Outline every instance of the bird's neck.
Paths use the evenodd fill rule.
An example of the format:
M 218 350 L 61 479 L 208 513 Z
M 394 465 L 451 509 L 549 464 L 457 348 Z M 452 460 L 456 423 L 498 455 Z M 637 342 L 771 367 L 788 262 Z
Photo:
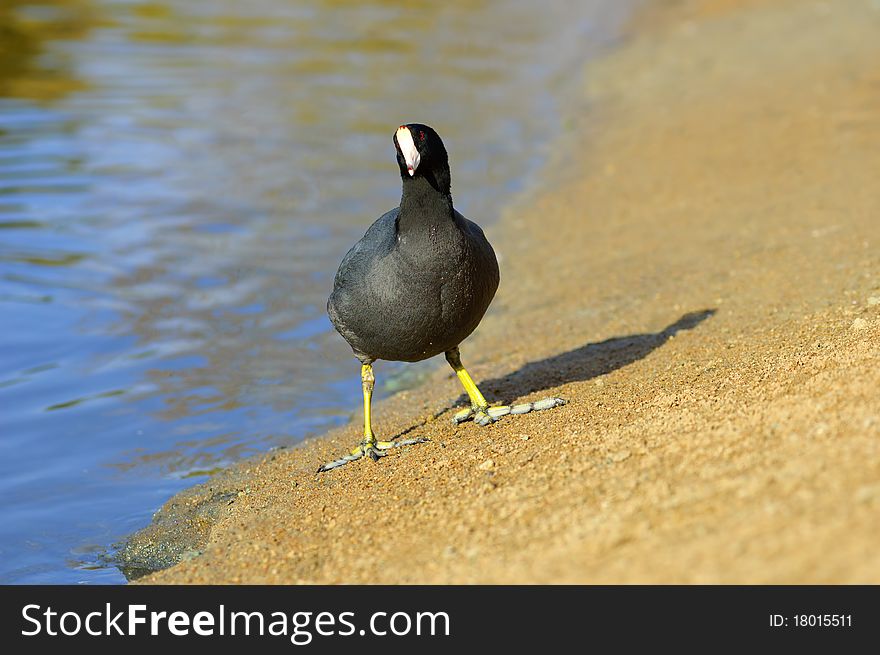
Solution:
M 435 181 L 424 176 L 417 176 L 409 179 L 404 178 L 398 223 L 401 230 L 416 229 L 454 220 L 454 211 L 452 197 L 447 185 L 445 190 L 437 188 Z

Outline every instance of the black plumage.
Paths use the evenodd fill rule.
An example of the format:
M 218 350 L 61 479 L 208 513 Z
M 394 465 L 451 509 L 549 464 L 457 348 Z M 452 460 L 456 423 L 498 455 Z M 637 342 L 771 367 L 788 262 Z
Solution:
M 474 331 L 491 303 L 499 282 L 499 271 L 495 254 L 481 228 L 454 210 L 447 152 L 440 138 L 432 128 L 418 123 L 400 127 L 394 138 L 403 186 L 400 205 L 378 219 L 344 257 L 336 274 L 333 291 L 328 302 L 328 313 L 335 327 L 350 345 L 358 359 L 367 364 L 379 359 L 411 362 L 422 360 L 452 350 Z M 418 162 L 414 170 L 403 151 L 411 152 L 412 145 L 417 151 Z

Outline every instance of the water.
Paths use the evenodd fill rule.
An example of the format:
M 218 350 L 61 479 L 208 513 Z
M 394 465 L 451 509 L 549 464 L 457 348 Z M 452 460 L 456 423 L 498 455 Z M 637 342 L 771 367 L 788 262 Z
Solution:
M 400 190 L 391 137 L 398 124 L 415 120 L 437 126 L 451 153 L 455 202 L 466 215 L 487 224 L 536 169 L 558 130 L 558 94 L 568 79 L 579 80 L 583 58 L 611 35 L 624 12 L 619 3 L 466 1 L 437 3 L 259 0 L 1 0 L 0 16 L 0 583 L 119 583 L 125 580 L 112 563 L 113 544 L 143 525 L 169 496 L 231 462 L 345 422 L 360 408 L 358 365 L 325 316 L 324 305 L 340 257 L 376 217 L 398 203 Z M 384 363 L 378 370 L 380 393 L 389 393 L 399 368 Z

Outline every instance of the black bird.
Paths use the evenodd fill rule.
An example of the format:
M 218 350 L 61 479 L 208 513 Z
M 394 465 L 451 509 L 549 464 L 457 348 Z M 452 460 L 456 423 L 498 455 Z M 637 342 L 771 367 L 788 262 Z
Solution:
M 367 455 L 376 460 L 392 447 L 425 441 L 419 438 L 400 441 L 377 441 L 371 427 L 371 398 L 374 382 L 372 363 L 378 359 L 413 362 L 444 353 L 470 398 L 471 407 L 454 415 L 456 424 L 472 418 L 480 425 L 487 425 L 505 415 L 551 408 L 566 402 L 556 397 L 515 406 L 490 406 L 460 361 L 458 345 L 475 330 L 493 299 L 500 279 L 496 255 L 480 227 L 453 209 L 448 154 L 437 132 L 425 125 L 415 123 L 399 126 L 393 138 L 403 186 L 400 206 L 381 216 L 342 259 L 327 306 L 330 319 L 362 363 L 362 383 L 364 398 L 364 438 L 351 454 L 322 466 L 319 471 L 328 470 Z

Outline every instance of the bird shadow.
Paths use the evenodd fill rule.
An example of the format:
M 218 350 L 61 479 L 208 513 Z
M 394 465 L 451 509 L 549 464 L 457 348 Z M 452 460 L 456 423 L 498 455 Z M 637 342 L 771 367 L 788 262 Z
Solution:
M 481 389 L 494 400 L 507 404 L 518 398 L 531 393 L 563 385 L 570 382 L 585 381 L 607 374 L 642 359 L 664 344 L 678 332 L 693 329 L 716 313 L 717 309 L 712 308 L 688 313 L 659 332 L 616 337 L 597 343 L 591 343 L 541 360 L 530 362 L 513 372 L 500 377 L 484 380 L 480 384 Z M 467 403 L 467 396 L 463 394 L 457 399 L 456 404 Z

